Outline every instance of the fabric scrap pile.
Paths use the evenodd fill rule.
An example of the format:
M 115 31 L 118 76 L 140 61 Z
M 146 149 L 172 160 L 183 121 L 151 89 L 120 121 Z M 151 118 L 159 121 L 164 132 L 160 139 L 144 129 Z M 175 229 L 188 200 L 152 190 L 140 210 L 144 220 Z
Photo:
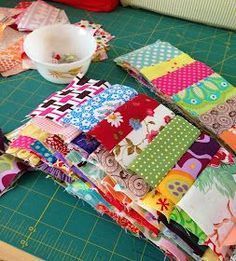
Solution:
M 64 10 L 61 10 L 41 0 L 39 0 L 32 2 L 21 2 L 14 8 L 0 8 L 0 74 L 5 77 L 16 74 L 29 69 L 33 68 L 31 63 L 24 53 L 23 48 L 24 36 L 28 33 L 43 26 L 61 23 L 62 24 L 66 24 L 70 22 Z M 91 32 L 97 42 L 97 48 L 92 61 L 101 61 L 108 58 L 107 53 L 109 46 L 108 42 L 114 38 L 111 34 L 104 30 L 101 25 L 86 20 L 82 20 L 74 24 Z
M 32 167 L 40 169 L 65 188 L 67 192 L 85 201 L 100 213 L 107 215 L 117 222 L 120 226 L 138 237 L 145 238 L 161 249 L 173 260 L 229 260 L 235 247 L 236 190 L 235 174 L 236 170 L 236 158 L 218 144 L 218 142 L 198 129 L 186 120 L 152 98 L 144 94 L 138 94 L 133 88 L 117 84 L 111 86 L 108 82 L 101 80 L 94 80 L 76 77 L 67 87 L 52 94 L 41 104 L 27 116 L 28 122 L 8 135 L 10 143 L 6 153 L 25 161 Z
M 116 63 L 128 71 L 133 76 L 147 86 L 159 96 L 176 105 L 187 115 L 207 129 L 213 134 L 217 136 L 236 152 L 236 88 L 205 64 L 195 60 L 187 54 L 173 46 L 169 43 L 158 40 L 155 43 L 121 56 L 115 59 Z
M 29 167 L 24 163 L 21 160 L 17 159 L 11 155 L 5 153 L 5 150 L 7 146 L 5 138 L 0 128 L 0 196 L 1 196 L 13 187 L 16 182 L 22 175 L 26 170 L 29 170 Z

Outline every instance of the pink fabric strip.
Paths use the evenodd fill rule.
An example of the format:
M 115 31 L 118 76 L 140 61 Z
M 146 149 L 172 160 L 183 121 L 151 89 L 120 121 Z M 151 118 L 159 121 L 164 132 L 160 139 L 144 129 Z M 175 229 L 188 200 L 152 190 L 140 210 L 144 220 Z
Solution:
M 169 96 L 171 96 L 199 81 L 207 77 L 213 73 L 214 73 L 214 71 L 204 63 L 197 61 L 194 62 L 173 72 L 171 72 L 161 77 L 152 80 L 153 85 L 158 89 L 165 94 Z
M 65 141 L 65 142 L 69 142 L 79 135 L 80 133 L 80 131 L 71 125 L 66 127 L 63 127 L 56 123 L 46 118 L 36 117 L 35 117 L 30 121 L 43 130 L 51 134 L 55 134 L 62 135 Z

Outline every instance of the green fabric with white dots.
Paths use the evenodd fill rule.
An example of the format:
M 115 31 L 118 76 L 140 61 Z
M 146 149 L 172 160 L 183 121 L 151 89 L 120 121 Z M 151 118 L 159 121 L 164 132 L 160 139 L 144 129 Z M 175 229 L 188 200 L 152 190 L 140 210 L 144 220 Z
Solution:
M 152 186 L 158 185 L 168 172 L 177 162 L 183 155 L 192 144 L 196 140 L 200 134 L 200 131 L 183 118 L 179 116 L 176 116 L 160 133 L 152 142 L 133 162 L 128 168 L 141 176 Z

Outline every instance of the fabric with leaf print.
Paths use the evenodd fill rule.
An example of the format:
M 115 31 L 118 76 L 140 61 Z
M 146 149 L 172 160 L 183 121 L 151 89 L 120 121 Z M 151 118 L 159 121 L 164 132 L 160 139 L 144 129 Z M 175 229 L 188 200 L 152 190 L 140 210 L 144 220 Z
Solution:
M 137 92 L 132 88 L 125 86 L 116 84 L 109 88 L 103 91 L 84 103 L 80 106 L 74 109 L 62 118 L 62 122 L 67 125 L 72 125 L 84 132 L 88 132 L 107 116 L 111 113 L 116 110 L 116 108 L 122 105 L 136 96 Z
M 115 159 L 113 155 L 114 154 L 109 153 L 106 149 L 101 146 L 95 151 L 95 152 L 90 155 L 90 161 L 91 159 L 97 163 L 99 167 L 103 169 L 106 173 L 108 175 L 116 181 L 119 186 L 119 190 L 124 191 L 129 194 L 133 197 L 137 197 L 139 198 L 145 196 L 145 194 L 150 190 L 149 186 L 142 178 L 135 174 L 129 172 L 123 169 Z M 117 184 L 117 188 L 118 190 L 118 186 Z
M 142 127 L 141 122 L 149 115 L 154 115 L 154 110 L 158 107 L 159 103 L 155 100 L 151 98 L 144 94 L 138 94 L 138 95 L 118 108 L 112 113 L 109 115 L 90 131 L 87 133 L 92 136 L 94 136 L 109 152 L 122 140 L 133 130 L 137 130 Z
M 115 158 L 119 163 L 122 166 L 127 169 L 127 168 L 132 162 L 147 146 L 158 134 L 171 120 L 175 115 L 173 112 L 163 105 L 161 103 L 156 109 L 155 107 L 153 116 L 149 115 L 142 121 L 139 123 L 141 124 L 140 128 L 133 129 L 125 138 L 116 145 L 112 152 L 115 156 Z
M 190 189 L 177 205 L 189 215 L 217 247 L 221 247 L 224 246 L 224 242 L 231 230 L 235 228 L 236 208 L 236 162 L 234 158 L 234 165 L 227 164 L 229 165 L 222 164 L 215 167 L 210 166 L 205 169 Z M 236 243 L 234 237 L 234 244 Z
M 174 208 L 170 216 L 170 219 L 175 221 L 177 223 L 184 227 L 185 229 L 189 231 L 193 234 L 199 238 L 199 244 L 202 244 L 207 238 L 206 234 L 200 229 L 197 225 L 183 210 L 176 208 Z

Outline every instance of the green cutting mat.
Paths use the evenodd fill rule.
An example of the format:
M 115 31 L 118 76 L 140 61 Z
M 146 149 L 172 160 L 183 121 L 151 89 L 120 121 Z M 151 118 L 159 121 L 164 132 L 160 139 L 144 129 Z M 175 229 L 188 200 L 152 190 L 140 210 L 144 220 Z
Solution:
M 45 179 L 44 174 L 37 172 L 31 172 L 24 175 L 20 180 L 17 187 L 0 199 L 0 239 L 42 258 L 48 260 L 81 260 L 85 261 L 100 260 L 109 261 L 134 260 L 138 261 L 165 260 L 164 255 L 150 244 L 131 236 L 122 230 L 108 218 L 99 216 L 91 207 L 67 194 L 57 185 L 50 180 Z M 236 84 L 235 66 L 236 62 L 236 36 L 233 32 L 188 22 L 160 15 L 146 11 L 120 7 L 115 12 L 106 14 L 92 13 L 78 10 L 58 4 L 57 6 L 65 9 L 72 23 L 84 18 L 101 24 L 116 37 L 112 42 L 108 60 L 101 63 L 93 64 L 89 70 L 88 76 L 97 79 L 105 79 L 113 83 L 120 83 L 132 86 L 141 92 L 149 92 L 138 84 L 112 61 L 117 56 L 155 41 L 159 38 L 164 41 L 168 41 L 194 57 L 212 66 L 214 70 L 221 74 L 232 83 Z M 5 79 L 0 79 L 0 125 L 6 133 L 21 125 L 24 116 L 28 113 L 49 94 L 63 87 L 46 81 L 35 71 L 30 71 Z M 17 1 L 11 0 L 0 0 L 0 6 L 13 7 Z

